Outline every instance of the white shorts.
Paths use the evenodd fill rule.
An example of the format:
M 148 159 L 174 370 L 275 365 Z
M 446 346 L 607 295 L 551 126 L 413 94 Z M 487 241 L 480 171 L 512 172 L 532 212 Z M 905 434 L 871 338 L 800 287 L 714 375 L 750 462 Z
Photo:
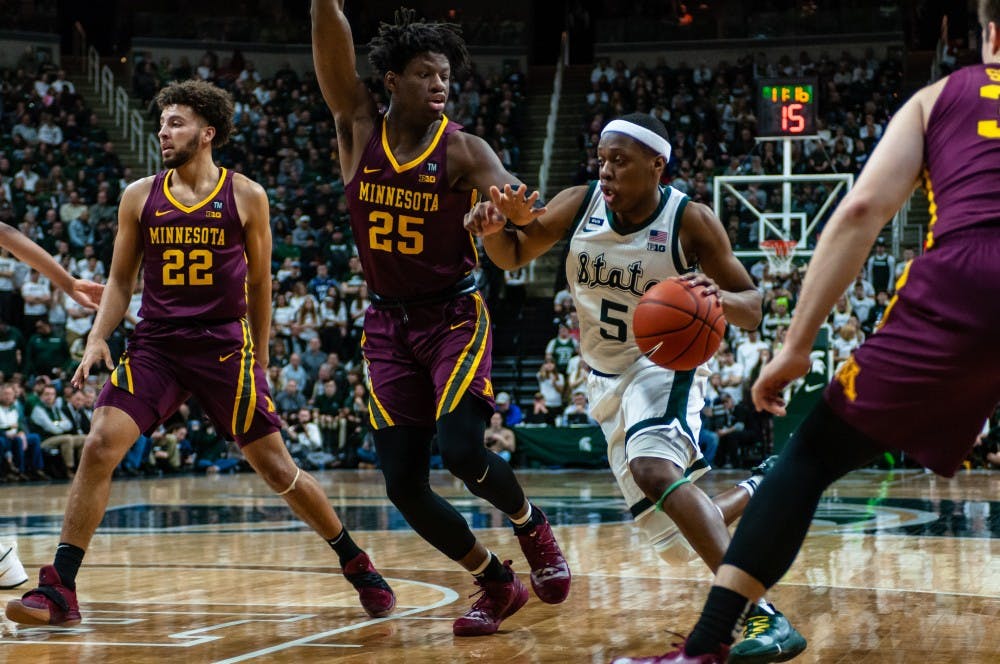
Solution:
M 653 457 L 668 460 L 684 472 L 685 476 L 694 481 L 709 469 L 697 444 L 701 426 L 701 411 L 704 406 L 703 385 L 706 378 L 693 372 L 676 373 L 659 366 L 642 356 L 624 373 L 618 376 L 608 376 L 590 373 L 587 384 L 592 416 L 599 422 L 607 442 L 609 463 L 634 519 L 650 536 L 650 530 L 644 522 L 655 519 L 658 523 L 655 527 L 656 537 L 649 538 L 658 551 L 683 539 L 670 519 L 663 512 L 655 512 L 655 506 L 637 486 L 629 469 L 628 460 L 641 457 Z

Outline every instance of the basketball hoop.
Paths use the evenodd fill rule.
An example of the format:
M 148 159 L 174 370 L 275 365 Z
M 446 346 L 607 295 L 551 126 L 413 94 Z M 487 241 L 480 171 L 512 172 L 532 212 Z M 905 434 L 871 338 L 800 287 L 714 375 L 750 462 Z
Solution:
M 776 276 L 786 276 L 791 272 L 795 248 L 798 242 L 793 240 L 770 239 L 759 242 L 759 247 L 764 253 L 770 267 L 771 273 Z

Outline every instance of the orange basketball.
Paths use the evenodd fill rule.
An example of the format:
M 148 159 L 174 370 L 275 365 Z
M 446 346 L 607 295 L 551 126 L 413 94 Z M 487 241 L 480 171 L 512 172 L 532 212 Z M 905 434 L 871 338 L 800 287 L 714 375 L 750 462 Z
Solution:
M 718 349 L 725 333 L 726 323 L 721 304 L 715 296 L 704 296 L 705 286 L 692 286 L 676 276 L 655 285 L 644 294 L 636 308 L 633 319 L 633 330 L 636 342 L 641 351 L 656 364 L 677 371 L 691 370 L 710 359 Z

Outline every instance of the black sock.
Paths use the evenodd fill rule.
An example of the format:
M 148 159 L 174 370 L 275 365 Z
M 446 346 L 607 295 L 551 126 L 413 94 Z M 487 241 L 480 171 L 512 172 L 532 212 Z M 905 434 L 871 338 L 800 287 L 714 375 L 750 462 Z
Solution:
M 82 562 L 85 552 L 83 549 L 71 544 L 61 542 L 57 548 L 53 564 L 64 586 L 71 590 L 75 590 L 75 579 Z
M 753 605 L 747 598 L 732 590 L 719 586 L 712 586 L 702 613 L 696 625 L 686 641 L 685 651 L 688 655 L 693 656 L 717 652 L 721 644 L 730 645 L 735 639 L 735 634 L 747 611 Z
M 326 541 L 337 554 L 342 568 L 348 563 L 363 552 L 352 539 L 345 526 L 337 537 Z
M 528 534 L 537 526 L 544 522 L 544 515 L 538 508 L 531 504 L 531 514 L 529 519 L 524 524 L 518 525 L 514 524 L 513 529 L 516 535 L 524 535 Z
M 491 554 L 491 559 L 486 568 L 479 574 L 475 575 L 476 578 L 485 581 L 501 581 L 506 582 L 512 580 L 512 572 L 503 566 L 495 554 Z

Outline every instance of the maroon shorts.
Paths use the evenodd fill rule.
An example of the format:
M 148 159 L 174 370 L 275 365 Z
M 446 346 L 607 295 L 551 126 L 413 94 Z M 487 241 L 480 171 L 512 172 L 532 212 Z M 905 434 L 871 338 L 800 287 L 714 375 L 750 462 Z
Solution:
M 201 326 L 191 325 L 180 326 L 145 319 L 137 327 L 126 350 L 98 398 L 96 406 L 113 406 L 127 413 L 144 433 L 149 431 L 172 415 L 189 397 L 194 396 L 204 411 L 214 423 L 217 431 L 243 446 L 280 429 L 280 422 L 269 394 L 264 371 L 254 359 L 249 327 L 245 320 Z
M 484 410 L 493 408 L 493 391 L 490 379 L 492 363 L 492 335 L 490 319 L 482 296 L 477 292 L 441 303 L 405 308 L 369 308 L 366 313 L 362 348 L 368 367 L 371 386 L 370 415 L 372 426 L 377 429 L 398 425 L 433 426 L 437 418 L 452 411 L 467 392 L 482 400 Z
M 946 239 L 910 264 L 897 285 L 897 292 L 884 316 L 883 323 L 840 369 L 824 395 L 835 413 L 888 449 L 900 449 L 940 475 L 952 476 L 967 455 L 987 418 L 1000 399 L 1000 230 L 969 232 Z

